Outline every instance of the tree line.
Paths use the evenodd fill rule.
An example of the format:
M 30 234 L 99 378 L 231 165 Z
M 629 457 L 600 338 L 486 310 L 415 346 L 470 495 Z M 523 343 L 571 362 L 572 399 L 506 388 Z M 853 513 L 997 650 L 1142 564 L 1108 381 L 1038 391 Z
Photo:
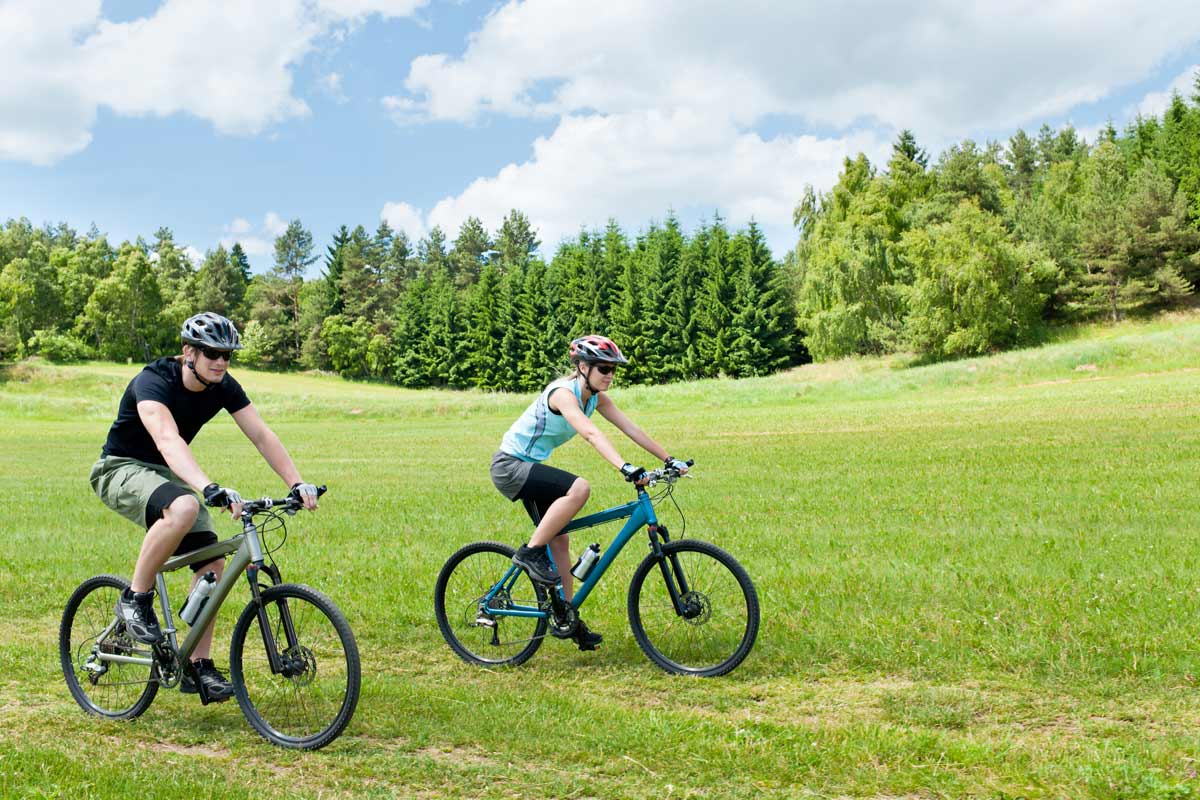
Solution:
M 0 230 L 0 358 L 147 360 L 176 350 L 181 320 L 201 309 L 229 315 L 244 332 L 240 362 L 271 369 L 320 369 L 414 387 L 445 386 L 527 391 L 538 388 L 565 367 L 565 342 L 586 332 L 612 336 L 632 360 L 622 380 L 651 383 L 706 377 L 761 375 L 808 360 L 904 350 L 935 359 L 981 353 L 1037 342 L 1052 325 L 1095 318 L 1115 319 L 1190 302 L 1200 276 L 1200 73 L 1191 102 L 1176 94 L 1162 116 L 1138 116 L 1120 132 L 1110 122 L 1091 146 L 1072 128 L 1017 131 L 1006 143 L 962 141 L 931 160 L 910 130 L 899 134 L 887 165 L 874 166 L 864 154 L 846 158 L 836 186 L 821 194 L 806 186 L 794 211 L 799 243 L 781 262 L 774 259 L 757 224 L 733 232 L 719 216 L 686 233 L 672 213 L 632 237 L 614 222 L 559 244 L 548 261 L 527 216 L 514 209 L 494 233 L 472 216 L 452 240 L 437 226 L 417 242 L 383 222 L 374 229 L 342 226 L 322 251 L 298 219 L 275 240 L 273 267 L 254 275 L 241 244 L 211 249 L 194 265 L 166 228 L 115 247 L 94 227 L 83 236 L 64 224 L 35 227 L 26 219 L 9 219 Z
M 65 225 L 35 229 L 27 220 L 10 220 L 0 231 L 0 356 L 40 355 L 55 360 L 92 358 L 145 360 L 177 350 L 181 321 L 200 309 L 231 316 L 243 333 L 239 362 L 272 369 L 326 369 L 350 378 L 377 378 L 412 387 L 439 386 L 513 390 L 535 390 L 565 368 L 567 341 L 585 333 L 602 332 L 617 340 L 631 362 L 622 380 L 649 383 L 701 377 L 762 375 L 802 360 L 790 283 L 755 223 L 732 233 L 719 217 L 688 236 L 672 214 L 632 240 L 615 222 L 562 243 L 548 262 L 538 256 L 540 243 L 525 214 L 513 210 L 493 235 L 476 217 L 468 218 L 452 242 L 436 227 L 416 244 L 383 221 L 373 233 L 343 225 L 320 255 L 300 220 L 293 220 L 275 242 L 273 268 L 253 276 L 241 245 L 214 248 L 195 268 L 164 227 L 148 243 L 140 239 L 113 248 L 95 228 L 82 237 Z M 305 278 L 319 260 L 320 277 Z
M 1044 125 L 1035 138 L 1020 129 L 1005 144 L 965 141 L 949 148 L 932 164 L 910 130 L 900 133 L 884 170 L 862 156 L 846 159 L 837 184 L 819 196 L 808 186 L 794 213 L 801 239 L 790 259 L 796 275 L 795 294 L 804 343 L 816 359 L 905 350 L 936 358 L 978 354 L 1037 342 L 1051 325 L 1097 318 L 1116 319 L 1190 302 L 1200 276 L 1200 75 L 1190 103 L 1176 93 L 1161 118 L 1139 116 L 1119 133 L 1110 121 L 1090 147 L 1070 125 L 1056 132 Z

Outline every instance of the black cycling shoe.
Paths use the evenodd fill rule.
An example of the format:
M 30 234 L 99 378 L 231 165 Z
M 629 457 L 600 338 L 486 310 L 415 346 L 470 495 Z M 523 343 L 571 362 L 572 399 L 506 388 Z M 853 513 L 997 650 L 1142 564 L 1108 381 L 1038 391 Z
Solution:
M 156 644 L 163 640 L 162 632 L 152 605 L 154 592 L 133 593 L 129 588 L 125 588 L 119 598 L 115 607 L 116 615 L 125 625 L 127 631 L 134 639 L 147 644 Z
M 210 659 L 198 659 L 192 662 L 200 682 L 204 687 L 210 702 L 223 702 L 234 695 L 234 687 L 215 666 L 214 662 Z M 185 694 L 199 694 L 199 688 L 191 676 L 186 671 L 180 682 L 180 691 Z
M 544 583 L 556 583 L 559 579 L 558 573 L 548 554 L 546 546 L 535 547 L 521 546 L 512 558 L 512 562 L 525 569 L 534 580 Z
M 571 637 L 576 643 L 578 647 L 581 651 L 591 651 L 596 650 L 603 640 L 603 636 L 596 632 L 590 630 L 580 619 L 575 632 Z

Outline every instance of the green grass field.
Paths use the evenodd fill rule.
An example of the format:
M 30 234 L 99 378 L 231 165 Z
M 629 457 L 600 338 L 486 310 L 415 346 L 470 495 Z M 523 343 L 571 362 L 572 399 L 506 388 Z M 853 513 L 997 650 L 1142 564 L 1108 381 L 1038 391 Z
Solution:
M 363 655 L 364 691 L 345 736 L 317 754 L 272 748 L 250 729 L 234 703 L 201 707 L 195 698 L 166 691 L 136 723 L 106 723 L 85 716 L 67 693 L 58 665 L 57 626 L 73 586 L 94 573 L 129 573 L 142 534 L 98 503 L 85 481 L 134 365 L 10 365 L 0 383 L 0 600 L 0 796 L 9 797 L 904 797 L 1189 797 L 1200 793 L 1200 525 L 1200 315 L 1077 331 L 1046 347 L 975 360 L 912 368 L 899 358 L 811 366 L 763 379 L 613 390 L 616 401 L 676 455 L 697 459 L 696 479 L 679 487 L 689 536 L 710 540 L 736 555 L 757 582 L 764 622 L 754 653 L 730 676 L 705 681 L 668 676 L 643 658 L 624 619 L 625 588 L 645 549 L 635 540 L 588 603 L 584 616 L 607 640 L 594 654 L 554 640 L 516 671 L 484 671 L 459 662 L 444 644 L 432 616 L 432 590 L 439 567 L 460 544 L 486 537 L 517 544 L 529 530 L 523 511 L 496 494 L 486 474 L 489 457 L 528 397 L 398 389 L 317 376 L 236 373 L 309 478 L 331 486 L 318 514 L 297 517 L 279 559 L 285 578 L 321 588 L 347 612 Z M 226 416 L 200 434 L 193 448 L 211 475 L 249 495 L 279 492 L 282 486 Z M 632 498 L 629 488 L 578 439 L 556 454 L 554 464 L 592 478 L 591 511 Z M 228 633 L 245 600 L 240 589 L 222 611 L 216 660 L 227 663 Z M 678 533 L 678 514 L 668 505 L 661 516 Z M 616 526 L 597 531 L 604 545 Z

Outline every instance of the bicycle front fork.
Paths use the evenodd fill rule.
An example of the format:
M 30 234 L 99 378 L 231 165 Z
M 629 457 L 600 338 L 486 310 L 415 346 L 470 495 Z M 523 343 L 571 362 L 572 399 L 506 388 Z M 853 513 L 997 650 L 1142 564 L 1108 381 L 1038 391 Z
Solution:
M 674 553 L 666 554 L 662 545 L 670 542 L 669 532 L 664 524 L 649 525 L 650 547 L 657 560 L 676 614 L 690 620 L 702 612 L 702 608 L 691 600 L 689 585 L 678 555 Z

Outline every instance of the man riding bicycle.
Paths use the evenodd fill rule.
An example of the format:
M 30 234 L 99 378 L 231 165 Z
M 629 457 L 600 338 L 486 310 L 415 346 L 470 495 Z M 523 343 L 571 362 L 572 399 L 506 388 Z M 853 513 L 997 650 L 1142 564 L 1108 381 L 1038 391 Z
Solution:
M 264 422 L 238 382 L 227 371 L 234 350 L 242 349 L 238 332 L 231 320 L 208 311 L 186 319 L 181 330 L 182 355 L 161 358 L 147 365 L 128 385 L 98 461 L 91 468 L 90 485 L 107 506 L 146 530 L 130 586 L 119 599 L 116 611 L 132 637 L 148 645 L 161 642 L 163 635 L 152 605 L 156 575 L 171 555 L 195 550 L 218 541 L 210 515 L 197 498 L 198 492 L 207 504 L 227 509 L 236 520 L 241 512 L 242 499 L 236 491 L 211 480 L 196 461 L 188 445 L 203 426 L 224 408 L 268 463 L 310 511 L 317 508 L 317 487 L 304 481 L 277 435 Z M 211 701 L 224 701 L 233 695 L 233 687 L 210 659 L 213 627 L 211 622 L 197 643 L 192 664 Z M 194 567 L 192 586 L 207 572 L 222 576 L 224 557 Z M 199 688 L 186 673 L 180 684 L 183 693 L 198 693 Z

